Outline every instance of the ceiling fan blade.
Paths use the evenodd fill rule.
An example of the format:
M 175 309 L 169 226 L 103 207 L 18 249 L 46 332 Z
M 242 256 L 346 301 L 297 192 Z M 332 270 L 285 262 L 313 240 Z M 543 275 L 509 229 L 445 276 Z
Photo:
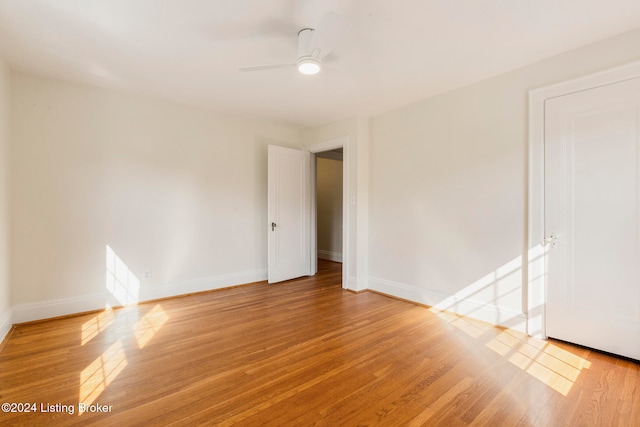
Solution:
M 351 25 L 347 20 L 333 12 L 327 12 L 321 19 L 314 32 L 309 47 L 309 51 L 311 56 L 320 60 L 333 51 L 350 30 Z
M 260 71 L 276 69 L 289 68 L 295 67 L 297 65 L 294 63 L 292 64 L 277 64 L 267 65 L 253 66 L 243 67 L 237 68 L 241 71 L 247 72 L 256 71 Z

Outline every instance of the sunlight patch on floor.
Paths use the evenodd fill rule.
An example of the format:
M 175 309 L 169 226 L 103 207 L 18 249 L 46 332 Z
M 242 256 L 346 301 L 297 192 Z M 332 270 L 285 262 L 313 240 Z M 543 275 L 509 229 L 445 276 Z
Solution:
M 80 381 L 79 403 L 83 403 L 89 405 L 93 403 L 109 385 L 124 369 L 127 365 L 127 361 L 121 341 L 119 340 L 113 344 L 97 358 L 86 368 L 81 372 Z
M 489 330 L 493 330 L 493 325 L 481 321 L 477 321 L 448 311 L 443 311 L 432 307 L 430 310 L 466 334 L 474 338 L 478 338 Z
M 486 320 L 492 320 L 493 324 L 507 325 L 512 329 L 506 329 L 494 338 L 487 338 L 486 347 L 505 358 L 511 363 L 566 397 L 583 370 L 590 367 L 590 362 L 547 341 L 529 337 L 519 330 L 524 321 L 510 314 L 497 311 L 496 307 L 509 300 L 513 306 L 513 298 L 519 297 L 518 291 L 522 269 L 522 257 L 517 257 L 479 279 L 452 295 L 433 305 L 430 310 L 469 336 L 477 340 L 482 340 L 484 335 L 493 336 L 493 325 L 464 316 L 477 317 Z M 531 267 L 532 262 L 540 262 L 546 252 L 545 246 L 539 245 L 529 255 L 530 270 L 537 267 Z M 531 316 L 541 316 L 542 310 L 532 310 Z M 531 322 L 534 327 L 541 322 L 538 318 Z M 537 301 L 539 295 L 528 295 Z M 544 300 L 537 307 L 543 307 Z M 495 319 L 485 319 L 491 316 Z
M 534 338 L 529 338 L 522 334 L 511 330 L 505 330 L 486 344 L 487 347 L 504 357 L 508 357 L 508 361 L 563 395 L 567 396 L 573 385 L 578 378 L 582 370 L 591 368 L 590 362 L 555 345 L 545 341 L 541 341 Z
M 108 328 L 114 321 L 114 317 L 113 310 L 108 309 L 94 317 L 82 325 L 81 338 L 81 345 L 84 345 L 90 341 Z
M 157 305 L 142 317 L 135 325 L 133 330 L 139 348 L 142 349 L 153 337 L 169 318 L 165 311 L 164 311 L 160 305 Z

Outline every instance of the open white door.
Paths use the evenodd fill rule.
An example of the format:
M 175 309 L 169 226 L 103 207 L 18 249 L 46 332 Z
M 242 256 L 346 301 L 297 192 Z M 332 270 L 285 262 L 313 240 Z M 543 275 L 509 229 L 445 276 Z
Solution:
M 311 198 L 310 179 L 310 152 L 269 145 L 268 150 L 268 283 L 274 283 L 311 274 L 310 241 Z

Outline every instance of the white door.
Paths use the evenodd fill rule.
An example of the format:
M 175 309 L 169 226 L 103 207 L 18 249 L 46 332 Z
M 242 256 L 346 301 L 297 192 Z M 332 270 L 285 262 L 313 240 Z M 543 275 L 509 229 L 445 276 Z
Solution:
M 310 274 L 310 221 L 311 217 L 310 180 L 310 152 L 269 145 L 268 150 L 268 283 L 274 283 Z
M 622 82 L 545 100 L 545 232 L 548 252 L 547 281 L 546 331 L 548 336 L 640 360 L 640 237 L 639 230 L 640 208 L 640 78 Z

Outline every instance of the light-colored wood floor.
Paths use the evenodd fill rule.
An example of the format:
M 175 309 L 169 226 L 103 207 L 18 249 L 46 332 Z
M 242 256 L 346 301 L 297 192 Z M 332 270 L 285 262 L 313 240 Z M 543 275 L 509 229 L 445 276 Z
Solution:
M 353 426 L 375 425 L 608 426 L 640 426 L 640 364 L 556 341 L 539 341 L 514 332 L 368 292 L 357 294 L 340 289 L 340 263 L 322 262 L 319 276 L 272 285 L 262 283 L 69 318 L 17 326 L 0 353 L 0 402 L 36 404 L 37 413 L 0 413 L 1 425 L 130 425 Z M 109 413 L 78 413 L 78 403 L 112 406 Z

